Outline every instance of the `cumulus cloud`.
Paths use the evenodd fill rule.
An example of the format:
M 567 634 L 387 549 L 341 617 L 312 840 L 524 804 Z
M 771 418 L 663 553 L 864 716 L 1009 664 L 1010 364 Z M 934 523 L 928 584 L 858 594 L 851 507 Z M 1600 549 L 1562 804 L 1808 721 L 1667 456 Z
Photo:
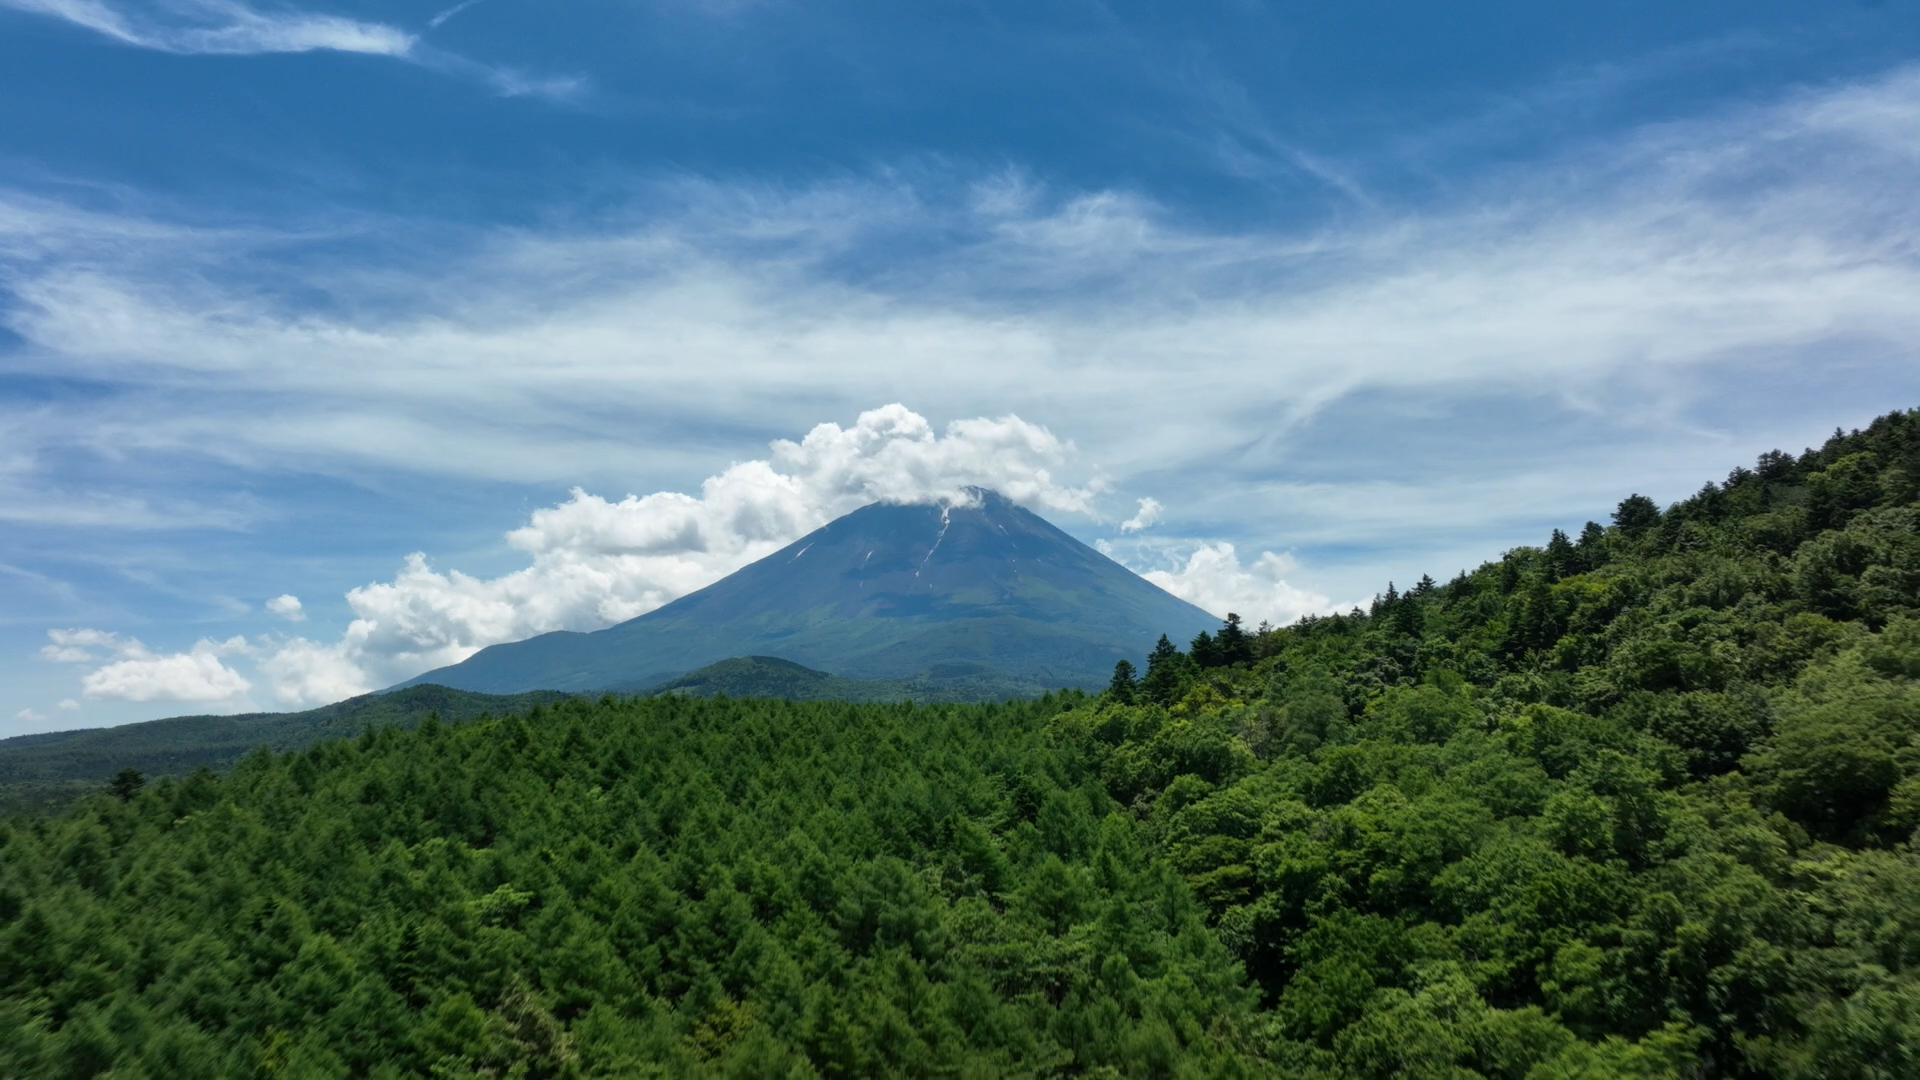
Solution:
M 48 717 L 30 708 L 24 708 L 14 714 L 14 719 L 29 722 L 44 721 Z
M 199 640 L 187 653 L 155 654 L 133 639 L 125 639 L 120 646 L 124 657 L 86 674 L 82 679 L 83 695 L 89 698 L 141 702 L 164 701 L 236 703 L 244 699 L 252 683 L 222 661 L 222 655 L 250 651 L 244 639 L 236 636 L 225 641 Z
M 1124 534 L 1143 530 L 1152 526 L 1162 520 L 1163 506 L 1156 500 L 1150 497 L 1138 499 L 1137 511 L 1133 517 L 1121 523 L 1120 528 Z
M 338 701 L 377 689 L 368 673 L 356 662 L 353 653 L 357 643 L 350 638 L 342 643 L 328 644 L 297 638 L 277 643 L 257 661 L 256 666 L 277 700 L 287 705 L 314 705 Z
M 305 621 L 307 617 L 300 600 L 292 594 L 282 594 L 266 601 L 265 606 L 270 612 L 290 621 L 297 622 Z
M 80 703 L 73 699 L 64 699 L 57 703 L 57 708 L 62 711 L 77 711 L 80 707 Z
M 1043 427 L 1014 416 L 954 420 L 942 431 L 902 404 L 864 411 L 850 427 L 823 422 L 798 440 L 774 440 L 768 459 L 736 463 L 704 481 L 697 495 L 666 491 L 614 501 L 576 488 L 566 502 L 534 511 L 526 525 L 507 534 L 507 543 L 528 555 L 531 565 L 492 579 L 435 569 L 422 552 L 410 555 L 392 581 L 356 587 L 345 597 L 356 615 L 340 641 L 328 644 L 297 637 L 278 644 L 259 665 L 279 700 L 294 704 L 336 700 L 463 659 L 486 646 L 556 630 L 594 630 L 643 614 L 785 546 L 843 513 L 872 502 L 972 504 L 981 488 L 997 490 L 1015 502 L 1043 511 L 1088 511 L 1100 485 L 1096 481 L 1076 486 L 1058 478 L 1073 448 Z
M 1287 555 L 1266 550 L 1251 565 L 1243 568 L 1233 545 L 1226 542 L 1202 543 L 1177 571 L 1151 570 L 1141 575 L 1172 594 L 1224 618 L 1228 613 L 1237 613 L 1249 622 L 1267 621 L 1277 625 L 1291 624 L 1303 615 L 1330 613 L 1335 609 L 1328 597 L 1289 584 L 1283 576 L 1295 570 L 1294 560 Z
M 138 639 L 96 629 L 74 628 L 47 630 L 50 643 L 39 652 L 44 660 L 66 663 L 96 663 L 110 661 L 81 677 L 83 697 L 142 702 L 159 700 L 240 703 L 251 686 L 248 680 L 221 660 L 223 656 L 254 652 L 243 637 L 236 636 L 222 641 L 201 638 L 187 653 L 157 654 Z M 78 702 L 68 698 L 58 705 L 63 710 L 79 709 Z

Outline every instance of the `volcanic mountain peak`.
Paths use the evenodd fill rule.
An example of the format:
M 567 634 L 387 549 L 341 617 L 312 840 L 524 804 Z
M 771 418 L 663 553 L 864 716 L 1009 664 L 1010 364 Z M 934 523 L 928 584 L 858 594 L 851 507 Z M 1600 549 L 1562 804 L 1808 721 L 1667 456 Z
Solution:
M 486 649 L 464 662 L 414 679 L 491 692 L 522 689 L 637 689 L 726 657 L 754 654 L 778 657 L 842 675 L 865 678 L 901 678 L 951 661 L 983 663 L 1008 676 L 1058 685 L 1103 684 L 1117 659 L 1140 660 L 1162 632 L 1181 640 L 1215 623 L 1214 617 L 1160 589 L 996 492 L 972 488 L 973 503 L 916 504 L 876 503 L 855 510 L 722 580 L 631 621 L 591 634 L 557 633 Z

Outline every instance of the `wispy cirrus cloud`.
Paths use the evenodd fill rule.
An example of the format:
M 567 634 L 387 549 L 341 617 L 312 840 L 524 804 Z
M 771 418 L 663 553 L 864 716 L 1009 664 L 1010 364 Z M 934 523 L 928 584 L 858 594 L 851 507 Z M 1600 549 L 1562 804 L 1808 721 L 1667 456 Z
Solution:
M 1007 400 L 1041 399 L 1099 462 L 1120 474 L 1245 448 L 1358 393 L 1469 393 L 1493 387 L 1646 415 L 1687 394 L 1688 373 L 1727 364 L 1920 347 L 1920 215 L 1909 194 L 1920 124 L 1920 70 L 1907 69 L 1870 82 L 1795 96 L 1772 107 L 1647 131 L 1457 202 L 1301 234 L 1206 231 L 1127 191 L 1057 192 L 1016 177 L 989 176 L 960 191 L 888 177 L 789 189 L 683 181 L 652 184 L 634 211 L 578 230 L 503 230 L 404 242 L 378 266 L 341 263 L 316 239 L 104 226 L 94 214 L 66 231 L 43 205 L 10 275 L 8 325 L 35 347 L 24 361 L 113 383 L 122 394 L 67 418 L 107 444 L 220 453 L 248 463 L 331 461 L 516 482 L 574 483 L 584 474 L 646 468 L 683 447 L 638 446 L 634 423 L 781 430 L 798 401 L 845 414 L 884 396 L 944 403 L 951 416 L 1005 411 Z M 364 245 L 374 232 L 408 236 L 408 222 L 345 222 L 340 235 Z M 192 409 L 165 406 L 192 392 Z
M 579 96 L 587 86 L 581 76 L 540 77 L 509 67 L 489 65 L 425 44 L 417 34 L 393 25 L 292 8 L 263 10 L 232 0 L 0 0 L 0 7 L 58 18 L 130 46 L 183 55 L 246 55 L 332 51 L 389 57 L 485 84 L 503 96 L 538 96 L 564 100 Z
M 276 234 L 79 211 L 0 196 L 1 320 L 25 343 L 4 358 L 17 375 L 84 379 L 114 391 L 61 404 L 58 437 L 104 455 L 210 460 L 241 468 L 584 488 L 533 516 L 510 544 L 530 565 L 489 577 L 436 569 L 423 558 L 348 595 L 355 630 L 278 641 L 255 664 L 283 701 L 326 701 L 540 629 L 603 626 L 705 583 L 832 508 L 818 499 L 764 535 L 737 530 L 656 553 L 656 538 L 699 534 L 749 482 L 766 482 L 765 508 L 784 505 L 779 470 L 714 471 L 736 448 L 790 429 L 796 414 L 849 416 L 878 399 L 938 403 L 941 417 L 1025 414 L 1063 432 L 1140 512 L 1115 526 L 1123 549 L 1152 524 L 1165 561 L 1132 560 L 1202 606 L 1280 620 L 1359 590 L 1308 583 L 1279 551 L 1310 544 L 1383 545 L 1448 533 L 1441 574 L 1490 554 L 1488 524 L 1596 511 L 1656 458 L 1617 449 L 1604 462 L 1556 447 L 1552 430 L 1482 475 L 1404 477 L 1425 463 L 1397 454 L 1392 475 L 1273 478 L 1279 435 L 1357 402 L 1501 399 L 1491 428 L 1525 423 L 1513 401 L 1657 429 L 1692 399 L 1754 371 L 1832 371 L 1851 356 L 1893 384 L 1920 343 L 1920 224 L 1910 180 L 1920 156 L 1920 68 L 1643 132 L 1520 175 L 1504 175 L 1450 204 L 1389 210 L 1316 230 L 1208 229 L 1130 190 L 1058 191 L 1013 172 L 956 185 L 902 171 L 803 187 L 654 179 L 627 210 L 575 227 L 449 230 L 407 221 L 338 220 Z M 720 480 L 722 492 L 607 500 L 584 489 L 662 475 Z M 1116 521 L 1093 495 L 1073 509 Z
M 114 4 L 99 0 L 0 0 L 0 6 L 59 18 L 132 46 L 182 54 L 238 55 L 329 50 L 406 58 L 416 43 L 416 36 L 393 26 L 298 10 L 265 13 L 230 0 L 171 0 L 150 4 Z

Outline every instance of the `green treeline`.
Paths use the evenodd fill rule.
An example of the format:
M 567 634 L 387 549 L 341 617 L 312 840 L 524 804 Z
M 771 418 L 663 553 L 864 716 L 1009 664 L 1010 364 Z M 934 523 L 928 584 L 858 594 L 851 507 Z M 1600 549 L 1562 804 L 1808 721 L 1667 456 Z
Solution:
M 0 1074 L 29 1076 L 696 1075 L 777 1076 L 1865 1077 L 1920 1076 L 1920 504 L 1920 413 L 1896 413 L 1798 457 L 1773 453 L 1667 510 L 1636 495 L 1599 523 L 1454 578 L 1387 590 L 1368 611 L 1251 630 L 1235 619 L 1180 651 L 1169 642 L 1099 695 L 938 706 L 668 698 L 562 702 L 520 718 L 380 731 L 142 788 L 131 775 L 66 814 L 0 824 Z

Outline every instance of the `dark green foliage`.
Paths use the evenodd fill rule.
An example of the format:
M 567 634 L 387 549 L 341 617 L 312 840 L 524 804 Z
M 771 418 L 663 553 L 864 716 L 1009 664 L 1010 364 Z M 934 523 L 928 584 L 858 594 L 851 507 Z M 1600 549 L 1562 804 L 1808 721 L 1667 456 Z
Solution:
M 1105 795 L 1078 752 L 1049 745 L 1049 721 L 1091 703 L 1072 694 L 1000 706 L 916 706 L 656 698 L 563 702 L 521 718 L 380 730 L 286 755 L 251 755 L 226 776 L 159 781 L 122 799 L 103 793 L 64 817 L 5 825 L 0 851 L 0 1075 L 114 1075 L 991 1076 L 1048 1072 L 1199 1076 L 1268 1074 L 1250 992 L 1178 876 L 1141 846 L 1139 826 Z
M 140 770 L 133 768 L 124 768 L 117 773 L 109 784 L 109 790 L 123 802 L 129 801 L 145 785 L 145 777 Z
M 1240 616 L 1234 613 L 1229 613 L 1215 639 L 1215 645 L 1220 665 L 1225 666 L 1251 663 L 1254 659 L 1252 640 L 1244 630 Z
M 1192 679 L 1195 665 L 1188 655 L 1181 653 L 1163 633 L 1153 650 L 1149 653 L 1147 671 L 1141 683 L 1141 692 L 1147 700 L 1157 704 L 1169 705 L 1178 699 Z
M 1896 413 L 1798 458 L 1776 452 L 1664 511 L 1640 495 L 1621 502 L 1610 529 L 1589 523 L 1576 541 L 1561 532 L 1448 583 L 1386 589 L 1367 614 L 1311 619 L 1257 636 L 1250 670 L 1221 664 L 1216 634 L 1183 665 L 1164 648 L 1153 659 L 1162 689 L 1055 721 L 1063 740 L 1086 747 L 1112 796 L 1138 809 L 1154 845 L 1178 869 L 1263 993 L 1275 1059 L 1360 1076 L 1499 1076 L 1906 1077 L 1920 1075 L 1920 679 L 1920 413 Z

